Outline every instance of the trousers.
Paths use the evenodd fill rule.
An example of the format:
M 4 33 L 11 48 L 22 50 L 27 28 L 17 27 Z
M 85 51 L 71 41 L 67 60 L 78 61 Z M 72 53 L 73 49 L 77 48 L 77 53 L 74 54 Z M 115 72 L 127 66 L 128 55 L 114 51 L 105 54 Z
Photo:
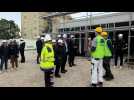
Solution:
M 98 82 L 103 82 L 103 67 L 102 63 L 103 65 L 103 60 L 102 59 L 98 60 L 95 60 L 93 57 L 91 60 L 91 65 L 92 63 L 91 68 L 91 83 L 94 84 L 98 84 Z

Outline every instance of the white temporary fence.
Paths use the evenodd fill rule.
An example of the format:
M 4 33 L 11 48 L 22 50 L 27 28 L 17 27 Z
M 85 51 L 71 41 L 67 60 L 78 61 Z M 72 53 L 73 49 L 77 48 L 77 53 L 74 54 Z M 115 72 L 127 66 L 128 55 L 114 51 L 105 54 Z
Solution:
M 25 48 L 25 50 L 35 50 L 36 48 L 36 40 L 34 40 L 24 39 L 25 43 L 26 43 Z M 16 40 L 19 45 L 20 43 L 20 39 L 14 39 Z M 0 42 L 0 46 L 2 42 L 2 41 L 1 39 Z
M 25 50 L 35 50 L 36 48 L 36 40 L 31 40 L 25 39 L 26 47 L 25 45 Z

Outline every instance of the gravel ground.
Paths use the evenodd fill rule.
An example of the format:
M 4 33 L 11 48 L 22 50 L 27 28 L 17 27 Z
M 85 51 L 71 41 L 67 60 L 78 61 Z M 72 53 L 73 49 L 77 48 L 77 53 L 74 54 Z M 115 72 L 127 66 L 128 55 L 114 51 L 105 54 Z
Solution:
M 11 65 L 9 63 L 9 68 L 8 72 L 3 72 L 5 73 L 0 74 L 0 87 L 44 87 L 44 77 L 42 71 L 40 71 L 39 65 L 36 64 L 36 52 L 34 51 L 28 51 L 25 53 L 26 57 L 26 63 L 24 64 L 19 64 L 19 68 L 17 70 L 11 71 L 10 69 Z M 67 63 L 66 68 L 69 71 L 65 74 L 61 74 L 61 78 L 56 78 L 54 79 L 55 83 L 55 87 L 88 87 L 90 83 L 90 77 L 91 79 L 90 73 L 90 69 L 91 67 L 90 62 L 85 59 L 81 57 L 77 57 L 75 60 L 75 62 L 77 66 L 71 67 L 69 67 Z M 112 68 L 112 71 L 114 75 L 115 79 L 111 81 L 105 81 L 104 83 L 104 87 L 133 87 L 134 85 L 134 70 L 130 69 L 127 68 L 127 67 L 125 67 L 122 69 L 115 68 L 117 69 Z

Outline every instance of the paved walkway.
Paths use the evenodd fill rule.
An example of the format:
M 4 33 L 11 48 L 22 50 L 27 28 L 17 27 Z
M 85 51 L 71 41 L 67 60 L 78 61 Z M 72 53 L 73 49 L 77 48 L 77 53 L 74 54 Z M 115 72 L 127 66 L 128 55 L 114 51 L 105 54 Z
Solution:
M 39 65 L 36 64 L 36 52 L 34 51 L 28 51 L 24 54 L 26 54 L 26 63 L 24 64 L 19 64 L 19 67 L 17 71 L 11 71 L 9 68 L 9 71 L 4 73 L 0 74 L 0 87 L 44 87 L 44 77 L 42 71 L 40 71 Z M 55 81 L 55 87 L 88 87 L 90 83 L 90 71 L 91 65 L 90 67 L 90 62 L 83 58 L 79 57 L 77 57 L 75 61 L 75 62 L 77 66 L 70 68 L 67 63 L 66 67 L 68 71 L 66 74 L 61 74 L 62 77 L 57 79 L 58 78 L 54 79 Z M 111 81 L 104 82 L 104 87 L 133 87 L 134 85 L 134 70 L 126 68 L 120 69 L 115 68 L 117 69 L 112 68 L 112 71 L 114 75 L 115 79 Z M 9 63 L 9 67 L 11 67 L 10 65 Z

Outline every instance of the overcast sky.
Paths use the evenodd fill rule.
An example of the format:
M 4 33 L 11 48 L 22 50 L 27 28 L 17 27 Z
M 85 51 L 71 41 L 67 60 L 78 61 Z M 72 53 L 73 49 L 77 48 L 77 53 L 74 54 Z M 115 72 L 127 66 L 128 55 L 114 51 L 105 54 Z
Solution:
M 0 18 L 5 18 L 3 19 L 11 20 L 15 21 L 16 25 L 17 23 L 21 29 L 21 12 L 0 12 Z M 74 18 L 84 16 L 88 15 L 87 14 L 86 12 L 82 12 L 80 13 L 72 14 L 71 16 Z M 99 13 L 101 12 L 92 12 L 94 14 Z M 101 13 L 103 13 L 102 11 Z M 90 15 L 90 12 L 89 13 Z

